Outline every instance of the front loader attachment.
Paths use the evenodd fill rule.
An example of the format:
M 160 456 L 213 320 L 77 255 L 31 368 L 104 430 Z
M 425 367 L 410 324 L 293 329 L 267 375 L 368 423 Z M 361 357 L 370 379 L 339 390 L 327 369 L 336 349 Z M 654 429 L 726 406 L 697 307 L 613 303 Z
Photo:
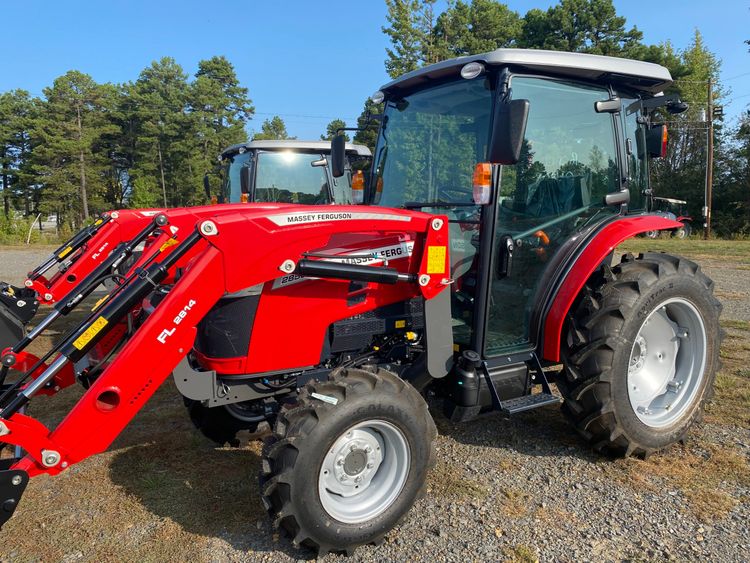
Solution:
M 36 312 L 39 304 L 34 291 L 24 287 L 20 288 L 0 281 L 0 350 L 12 346 L 17 342 L 22 339 L 25 334 L 25 325 L 32 319 Z
M 9 468 L 19 460 L 11 458 L 11 459 L 0 460 L 0 529 L 11 518 L 29 481 L 29 476 L 26 471 Z
M 270 292 L 275 281 L 291 276 L 333 280 L 296 285 L 298 303 L 316 308 L 314 332 L 309 324 L 288 325 L 287 334 L 307 354 L 292 367 L 289 355 L 278 354 L 278 345 L 264 345 L 279 333 L 268 328 L 272 320 L 260 314 L 251 327 L 264 354 L 250 354 L 258 382 L 265 381 L 266 365 L 288 371 L 289 377 L 295 377 L 319 359 L 327 324 L 384 304 L 417 298 L 432 299 L 448 286 L 447 221 L 414 211 L 366 212 L 356 206 L 326 213 L 306 206 L 236 207 L 229 213 L 200 218 L 194 231 L 179 230 L 179 243 L 170 245 L 167 252 L 156 252 L 151 259 L 142 259 L 119 289 L 99 304 L 85 321 L 69 333 L 46 356 L 0 390 L 0 446 L 16 447 L 16 457 L 0 467 L 0 525 L 12 515 L 29 478 L 43 473 L 54 475 L 107 448 L 194 346 L 199 326 L 222 298 L 261 285 Z M 58 378 L 103 340 L 160 285 L 167 283 L 165 295 L 126 339 L 116 356 L 91 383 L 67 416 L 53 431 L 23 412 L 30 400 L 54 387 Z M 327 263 L 316 264 L 320 249 L 325 249 L 336 236 L 346 235 L 354 229 L 369 238 L 374 233 L 413 237 L 415 251 L 397 268 L 360 266 L 342 262 L 332 269 Z M 371 298 L 351 302 L 346 299 L 350 286 L 372 280 Z M 310 289 L 324 284 L 324 295 L 316 295 Z M 283 289 L 274 299 L 290 302 Z M 315 369 L 307 377 L 315 377 Z

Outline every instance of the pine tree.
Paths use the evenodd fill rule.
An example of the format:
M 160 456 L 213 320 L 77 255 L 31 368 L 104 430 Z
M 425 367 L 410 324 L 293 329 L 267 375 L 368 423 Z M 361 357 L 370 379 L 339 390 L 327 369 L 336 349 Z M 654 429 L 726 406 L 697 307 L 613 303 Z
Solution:
M 2 188 L 3 205 L 6 218 L 10 215 L 11 199 L 22 199 L 24 209 L 27 215 L 31 210 L 33 196 L 33 174 L 30 170 L 30 157 L 32 149 L 31 130 L 33 126 L 38 101 L 31 98 L 28 92 L 20 89 L 0 94 L 0 184 Z
M 371 99 L 367 98 L 364 105 L 363 110 L 357 120 L 357 126 L 360 130 L 355 133 L 354 140 L 355 143 L 367 146 L 372 151 L 374 151 L 379 127 L 379 121 L 369 118 L 370 115 L 382 113 L 383 109 L 383 104 L 374 104 Z
M 325 134 L 320 136 L 320 140 L 328 141 L 332 140 L 335 135 L 337 130 L 346 127 L 346 123 L 340 119 L 334 119 L 327 125 Z M 349 135 L 344 132 L 344 136 L 347 142 L 351 141 Z
M 187 111 L 188 97 L 188 87 L 187 76 L 173 58 L 165 57 L 142 71 L 138 79 L 128 90 L 133 102 L 136 124 L 136 150 L 133 178 L 156 178 L 161 191 L 161 202 L 166 206 L 189 205 L 193 199 L 192 195 L 197 191 L 192 185 L 192 168 L 186 165 L 196 144 Z
M 105 110 L 105 90 L 89 76 L 78 71 L 70 71 L 55 80 L 52 86 L 43 90 L 46 100 L 34 131 L 39 143 L 34 152 L 35 167 L 45 185 L 43 208 L 59 211 L 74 226 L 90 219 L 91 207 L 102 208 L 103 179 L 106 162 L 97 147 L 103 136 L 114 129 Z
M 275 116 L 270 119 L 265 119 L 261 127 L 261 132 L 254 135 L 252 140 L 275 140 L 294 139 L 297 137 L 289 137 L 284 120 L 279 116 Z
M 231 63 L 224 57 L 217 56 L 199 62 L 197 73 L 189 88 L 189 113 L 199 150 L 193 157 L 193 169 L 197 175 L 195 182 L 200 188 L 200 180 L 205 172 L 211 170 L 217 155 L 228 146 L 246 140 L 245 124 L 253 116 L 254 108 L 248 96 L 248 89 L 241 86 Z

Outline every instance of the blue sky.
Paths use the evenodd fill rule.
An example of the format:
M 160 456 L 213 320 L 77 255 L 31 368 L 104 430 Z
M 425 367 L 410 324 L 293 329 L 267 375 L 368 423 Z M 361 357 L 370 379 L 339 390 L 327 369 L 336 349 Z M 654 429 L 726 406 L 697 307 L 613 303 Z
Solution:
M 263 119 L 279 113 L 285 120 L 290 134 L 303 138 L 317 138 L 332 118 L 339 117 L 352 121 L 360 112 L 365 98 L 388 80 L 383 64 L 387 40 L 380 28 L 385 24 L 385 4 L 380 0 L 340 0 L 317 2 L 297 0 L 277 0 L 273 2 L 200 2 L 192 0 L 106 1 L 68 0 L 64 2 L 0 0 L 3 55 L 0 70 L 0 92 L 20 87 L 37 95 L 58 76 L 73 68 L 87 73 L 100 82 L 123 82 L 136 79 L 142 69 L 161 56 L 173 56 L 190 75 L 196 71 L 198 60 L 222 54 L 232 62 L 243 85 L 249 88 L 257 113 L 248 130 L 259 129 Z M 615 0 L 617 11 L 644 32 L 644 40 L 652 44 L 670 39 L 677 49 L 687 47 L 696 27 L 702 32 L 709 48 L 723 61 L 722 74 L 730 91 L 726 108 L 728 116 L 734 117 L 750 104 L 750 54 L 743 40 L 750 39 L 750 0 L 721 0 L 709 3 L 695 0 Z M 557 2 L 512 0 L 505 3 L 522 14 L 532 7 L 545 8 Z

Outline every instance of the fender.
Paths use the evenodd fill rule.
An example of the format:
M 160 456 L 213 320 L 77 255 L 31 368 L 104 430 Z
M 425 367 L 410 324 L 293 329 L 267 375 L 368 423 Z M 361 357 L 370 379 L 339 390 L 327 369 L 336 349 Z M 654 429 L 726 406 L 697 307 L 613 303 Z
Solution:
M 559 362 L 563 328 L 567 314 L 576 298 L 586 282 L 608 255 L 623 241 L 636 235 L 652 230 L 665 230 L 682 227 L 681 223 L 658 215 L 640 215 L 638 216 L 626 216 L 607 224 L 590 239 L 567 273 L 558 285 L 559 289 L 553 297 L 543 325 L 543 335 L 542 358 L 552 362 Z

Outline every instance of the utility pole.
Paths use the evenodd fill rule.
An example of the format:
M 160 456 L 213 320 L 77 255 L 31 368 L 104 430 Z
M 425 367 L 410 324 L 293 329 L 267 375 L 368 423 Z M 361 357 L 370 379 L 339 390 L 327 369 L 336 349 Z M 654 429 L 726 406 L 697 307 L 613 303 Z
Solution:
M 707 117 L 708 121 L 707 156 L 707 163 L 705 193 L 705 197 L 704 218 L 705 218 L 704 239 L 709 239 L 711 231 L 712 191 L 713 175 L 713 112 L 712 89 L 712 79 L 709 79 L 707 97 L 708 106 Z

